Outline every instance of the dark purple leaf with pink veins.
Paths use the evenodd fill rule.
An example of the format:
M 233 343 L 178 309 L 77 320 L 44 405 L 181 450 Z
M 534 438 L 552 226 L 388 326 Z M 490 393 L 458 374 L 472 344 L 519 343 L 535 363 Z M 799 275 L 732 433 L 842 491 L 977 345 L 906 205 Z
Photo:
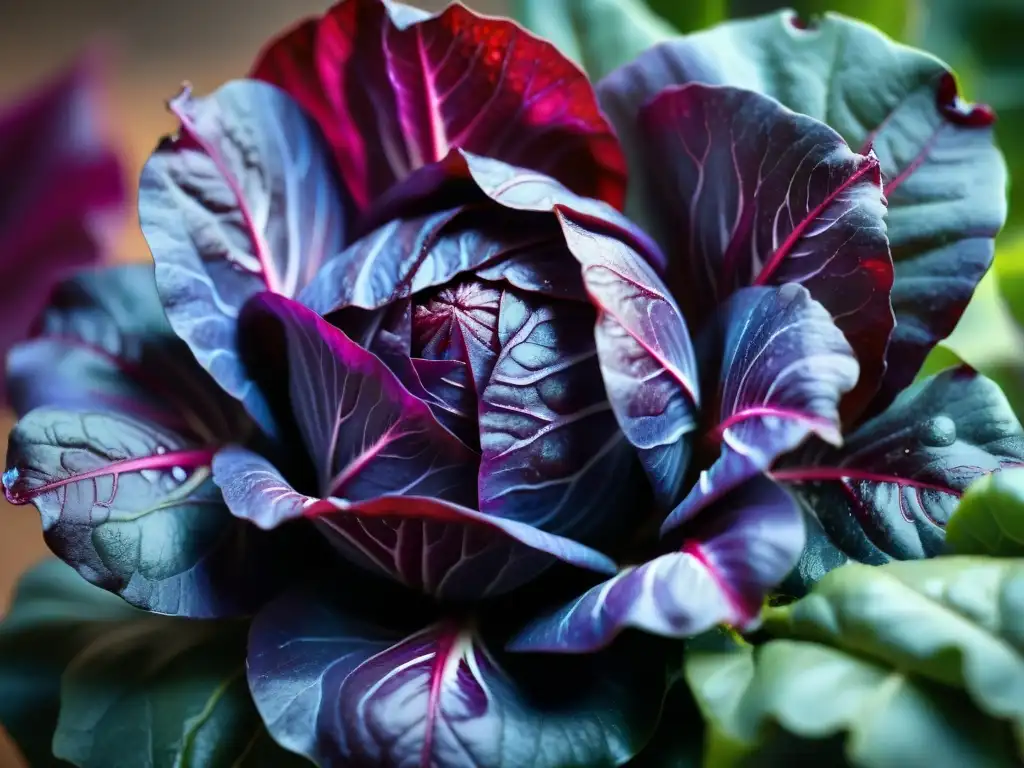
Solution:
M 771 480 L 759 475 L 717 501 L 713 509 L 682 530 L 685 541 L 680 551 L 664 554 L 641 565 L 625 567 L 612 579 L 596 586 L 565 607 L 528 625 L 509 643 L 509 650 L 566 653 L 587 653 L 607 646 L 627 627 L 675 638 L 692 637 L 723 623 L 746 631 L 757 626 L 764 598 L 796 565 L 805 541 L 804 521 L 797 502 Z
M 635 250 L 620 239 L 578 223 L 560 214 L 567 245 L 582 267 L 584 283 L 597 310 L 596 343 L 599 363 L 607 395 L 622 431 L 637 451 L 661 505 L 668 509 L 678 502 L 691 450 L 692 436 L 697 427 L 696 413 L 698 398 L 694 352 L 682 314 L 653 270 Z
M 456 3 L 437 16 L 425 17 L 400 5 L 379 0 L 343 0 L 332 7 L 319 22 L 307 22 L 270 44 L 254 68 L 254 77 L 275 83 L 290 93 L 320 124 L 333 149 L 345 183 L 360 211 L 366 211 L 378 197 L 417 168 L 442 160 L 455 147 L 549 173 L 579 193 L 620 206 L 624 198 L 625 166 L 620 147 L 600 110 L 587 77 L 549 43 L 532 36 L 510 20 L 479 16 Z
M 5 179 L 5 192 L 0 198 L 0 273 L 3 277 L 0 295 L 0 356 L 29 335 L 32 324 L 44 306 L 54 285 L 77 270 L 103 260 L 109 253 L 125 197 L 124 171 L 107 135 L 99 56 L 89 54 L 53 82 L 0 112 L 0 178 Z M 0 381 L 0 404 L 6 401 L 6 386 Z
M 642 504 L 640 483 L 630 482 L 636 454 L 619 429 L 604 390 L 594 342 L 594 309 L 587 305 L 522 298 L 513 291 L 504 292 L 497 328 L 502 350 L 480 399 L 480 435 L 482 451 L 479 479 L 480 508 L 485 513 L 525 522 L 554 533 L 563 533 L 585 542 L 604 541 L 623 530 L 615 524 L 636 524 L 623 512 Z
M 287 749 L 305 755 L 321 766 L 359 766 L 367 768 L 436 768 L 440 766 L 562 768 L 569 765 L 605 768 L 621 765 L 642 749 L 656 724 L 664 692 L 665 656 L 628 646 L 631 655 L 618 650 L 577 658 L 511 657 L 488 647 L 487 638 L 468 626 L 445 622 L 398 630 L 361 617 L 365 614 L 322 596 L 298 593 L 274 602 L 255 619 L 250 635 L 248 676 L 255 703 L 274 738 Z
M 439 499 L 416 496 L 385 496 L 352 502 L 339 498 L 318 499 L 298 493 L 266 459 L 239 447 L 221 450 L 214 461 L 214 476 L 232 513 L 267 530 L 294 519 L 309 518 L 346 557 L 367 570 L 444 600 L 463 602 L 493 597 L 521 586 L 558 561 L 602 573 L 614 573 L 614 565 L 608 558 L 574 541 L 543 532 L 524 523 L 492 516 Z
M 602 107 L 613 122 L 630 164 L 629 212 L 641 225 L 649 224 L 644 212 L 654 208 L 649 200 L 651 179 L 645 179 L 642 159 L 647 140 L 636 121 L 641 106 L 669 87 L 696 82 L 746 89 L 772 97 L 793 111 L 827 123 L 858 153 L 874 152 L 879 160 L 888 207 L 886 225 L 896 275 L 890 297 L 897 322 L 888 347 L 886 372 L 877 398 L 870 404 L 870 416 L 885 408 L 913 380 L 933 346 L 952 332 L 993 258 L 994 239 L 1006 219 L 1006 166 L 993 140 L 994 113 L 987 105 L 969 103 L 958 94 L 956 79 L 949 67 L 931 54 L 897 43 L 867 24 L 836 14 L 820 18 L 813 28 L 800 28 L 790 10 L 732 22 L 656 45 L 597 84 Z
M 283 297 L 265 294 L 249 303 L 242 323 L 263 313 L 276 318 L 285 332 L 293 414 L 318 475 L 317 497 L 326 501 L 316 508 L 289 488 L 245 495 L 245 503 L 228 501 L 234 513 L 267 526 L 302 513 L 314 517 L 326 536 L 356 562 L 443 596 L 488 595 L 522 583 L 559 558 L 600 569 L 609 565 L 607 559 L 592 550 L 511 520 L 502 520 L 471 510 L 476 506 L 478 456 L 438 423 L 425 403 L 412 395 L 377 357 L 360 347 L 313 312 Z M 238 486 L 231 478 L 254 470 L 237 462 L 219 471 L 221 487 Z M 446 577 L 456 568 L 475 576 Z M 228 497 L 241 492 L 225 490 Z
M 11 434 L 4 485 L 7 498 L 15 504 L 33 503 L 40 510 L 47 545 L 88 580 L 124 597 L 130 603 L 156 612 L 198 617 L 213 617 L 249 611 L 283 584 L 274 562 L 281 561 L 280 551 L 270 551 L 267 538 L 231 517 L 210 477 L 213 452 L 226 441 L 244 440 L 252 428 L 240 406 L 225 395 L 193 361 L 167 327 L 163 335 L 147 326 L 159 311 L 159 303 L 139 304 L 150 268 L 139 265 L 84 275 L 57 290 L 55 305 L 44 315 L 46 335 L 17 349 L 10 360 L 17 384 L 37 407 L 19 421 Z M 38 381 L 54 375 L 77 395 L 69 397 Z
M 877 158 L 853 153 L 840 135 L 821 122 L 793 112 L 769 97 L 741 89 L 693 84 L 664 91 L 639 112 L 651 184 L 650 203 L 657 211 L 655 234 L 670 256 L 669 282 L 692 327 L 700 330 L 732 292 L 747 286 L 801 283 L 830 313 L 851 344 L 861 365 L 861 381 L 845 407 L 858 414 L 878 389 L 885 366 L 885 353 L 894 322 L 890 299 L 893 271 L 886 232 L 880 170 Z
M 841 449 L 815 443 L 787 458 L 772 473 L 777 480 L 790 486 L 816 515 L 835 548 L 854 559 L 873 564 L 938 555 L 943 552 L 945 526 L 963 491 L 983 474 L 1024 463 L 1024 430 L 997 384 L 966 367 L 945 371 L 906 390 L 887 410 L 846 435 Z M 825 572 L 806 573 L 806 579 L 814 581 Z M 823 560 L 842 561 L 842 556 Z
M 267 406 L 239 360 L 236 339 L 237 316 L 246 299 L 265 290 L 294 298 L 312 279 L 323 263 L 342 250 L 347 211 L 319 131 L 287 94 L 270 85 L 255 81 L 234 81 L 205 98 L 193 98 L 187 88 L 169 104 L 181 123 L 178 134 L 164 140 L 145 165 L 140 181 L 139 210 L 140 222 L 156 263 L 156 283 L 170 322 L 200 363 L 228 393 L 242 401 L 264 430 L 275 431 Z
M 250 301 L 242 317 L 243 327 L 263 328 L 262 318 L 275 321 L 283 332 L 286 348 L 291 415 L 297 425 L 317 475 L 317 496 L 363 501 L 385 495 L 433 496 L 469 506 L 475 505 L 477 457 L 438 423 L 425 403 L 410 393 L 382 362 L 314 312 L 285 297 L 264 293 Z
M 845 338 L 825 309 L 800 285 L 790 283 L 779 288 L 747 288 L 735 293 L 721 310 L 716 322 L 701 339 L 702 362 L 707 364 L 707 378 L 715 388 L 718 412 L 712 418 L 707 440 L 722 447 L 713 465 L 700 474 L 697 484 L 666 520 L 662 530 L 674 527 L 746 480 L 769 469 L 779 456 L 795 449 L 812 434 L 833 445 L 842 444 L 839 405 L 842 395 L 856 384 L 859 366 Z

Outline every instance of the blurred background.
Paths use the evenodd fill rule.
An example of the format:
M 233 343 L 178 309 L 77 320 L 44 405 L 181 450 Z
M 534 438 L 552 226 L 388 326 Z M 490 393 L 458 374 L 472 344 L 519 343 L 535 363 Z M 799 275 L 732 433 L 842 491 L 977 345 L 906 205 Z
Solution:
M 160 136 L 176 128 L 163 104 L 187 78 L 199 93 L 211 92 L 222 82 L 245 74 L 261 46 L 272 36 L 307 15 L 320 13 L 330 5 L 329 0 L 178 0 L 172 3 L 113 0 L 0 0 L 0 104 L 7 102 L 58 72 L 91 42 L 105 43 L 112 53 L 112 103 L 114 122 L 132 184 Z M 996 269 L 983 285 L 956 334 L 932 356 L 929 367 L 943 367 L 959 357 L 996 377 L 1024 415 L 1024 346 L 1019 328 L 1024 321 L 1024 53 L 1019 45 L 1024 33 L 1024 0 L 801 0 L 787 3 L 757 0 L 649 0 L 651 7 L 684 30 L 732 15 L 748 15 L 788 6 L 807 14 L 833 9 L 870 21 L 895 38 L 929 49 L 956 67 L 964 94 L 993 105 L 999 113 L 998 136 L 1020 190 L 1011 207 L 1010 223 L 998 242 Z M 0 501 L 0 614 L 6 609 L 10 591 L 20 571 L 45 555 L 38 517 L 32 507 L 14 508 Z M 130 219 L 117 244 L 116 259 L 123 261 L 150 258 L 135 218 Z M 24 765 L 0 730 L 0 768 L 15 768 Z M 473 9 L 486 13 L 507 12 L 510 0 L 464 0 Z M 414 4 L 434 11 L 446 5 L 444 0 L 420 0 Z M 581 6 L 606 0 L 551 0 Z M 11 419 L 3 415 L 0 434 L 6 435 Z

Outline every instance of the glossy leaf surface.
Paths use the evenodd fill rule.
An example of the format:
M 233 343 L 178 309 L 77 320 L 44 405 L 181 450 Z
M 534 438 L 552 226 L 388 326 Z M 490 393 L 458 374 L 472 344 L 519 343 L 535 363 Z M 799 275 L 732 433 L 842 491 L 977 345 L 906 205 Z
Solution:
M 290 595 L 267 608 L 255 621 L 250 640 L 249 679 L 257 705 L 277 742 L 324 765 L 356 764 L 369 767 L 465 765 L 474 768 L 520 765 L 554 768 L 570 765 L 615 766 L 637 753 L 649 736 L 660 706 L 665 666 L 657 656 L 604 655 L 576 660 L 506 659 L 489 648 L 483 635 L 457 624 L 440 623 L 411 631 L 388 628 L 313 595 Z
M 198 361 L 228 393 L 242 401 L 264 430 L 274 430 L 265 401 L 249 379 L 239 359 L 236 336 L 237 316 L 247 298 L 264 290 L 296 297 L 325 261 L 342 250 L 347 212 L 319 131 L 287 94 L 267 83 L 234 80 L 207 97 L 194 98 L 187 88 L 169 103 L 181 125 L 177 136 L 166 138 L 146 163 L 140 182 L 139 211 L 141 225 L 155 260 L 157 285 L 171 325 L 187 343 Z
M 497 327 L 502 348 L 480 400 L 481 458 L 479 476 L 480 509 L 486 513 L 523 522 L 586 542 L 606 540 L 638 517 L 643 484 L 632 471 L 635 465 L 634 451 L 624 439 L 604 390 L 593 337 L 594 313 L 590 306 L 525 300 L 509 290 L 503 295 Z
M 717 324 L 701 342 L 711 371 L 720 370 L 717 385 L 718 418 L 707 438 L 722 445 L 718 457 L 708 470 L 702 471 L 695 487 L 665 521 L 663 531 L 679 525 L 715 499 L 769 468 L 779 457 L 796 448 L 812 435 L 832 445 L 841 445 L 839 406 L 842 394 L 851 390 L 858 377 L 858 366 L 848 343 L 823 307 L 811 298 L 806 289 L 794 283 L 778 288 L 751 288 L 740 291 L 723 307 Z
M 321 20 L 304 24 L 270 44 L 254 68 L 254 76 L 283 87 L 317 120 L 332 146 L 346 186 L 360 210 L 366 211 L 373 201 L 414 170 L 444 159 L 452 149 L 462 149 L 550 174 L 577 192 L 621 206 L 625 183 L 624 161 L 618 143 L 599 109 L 587 77 L 549 43 L 531 35 L 509 20 L 479 16 L 457 3 L 438 15 L 424 18 L 410 9 L 380 0 L 343 0 L 332 7 Z
M 964 367 L 943 372 L 908 389 L 883 413 L 847 435 L 841 449 L 815 443 L 786 459 L 771 474 L 794 489 L 814 512 L 836 548 L 858 561 L 874 564 L 943 554 L 945 526 L 965 489 L 984 474 L 1024 463 L 1024 434 L 1004 395 L 993 382 Z
M 448 601 L 478 600 L 512 590 L 559 561 L 601 573 L 614 572 L 614 565 L 607 557 L 572 540 L 549 534 L 520 522 L 492 516 L 436 498 L 395 494 L 354 502 L 336 498 L 318 499 L 298 493 L 268 461 L 244 449 L 230 448 L 220 452 L 214 462 L 215 477 L 233 514 L 268 530 L 293 519 L 310 518 L 331 542 L 353 562 L 369 571 Z
M 686 661 L 686 677 L 709 723 L 710 736 L 704 764 L 733 768 L 758 764 L 759 759 L 770 754 L 774 741 L 787 740 L 779 762 L 799 757 L 809 763 L 887 768 L 924 764 L 938 768 L 956 768 L 963 765 L 990 765 L 994 768 L 1007 768 L 1018 763 L 1006 727 L 983 716 L 962 692 L 818 643 L 775 639 L 760 647 L 747 647 L 733 651 L 690 653 Z
M 804 542 L 804 524 L 797 504 L 786 492 L 765 477 L 755 478 L 723 498 L 683 534 L 684 543 L 680 551 L 664 554 L 638 566 L 623 567 L 615 577 L 593 588 L 572 603 L 529 624 L 510 644 L 510 650 L 556 653 L 587 653 L 606 646 L 627 627 L 675 638 L 693 637 L 722 623 L 749 630 L 758 624 L 761 605 L 768 591 L 784 579 L 799 558 Z
M 667 508 L 678 501 L 691 451 L 692 434 L 696 429 L 696 409 L 699 404 L 693 348 L 683 316 L 652 268 L 627 243 L 564 217 L 560 218 L 569 248 L 581 265 L 586 288 L 599 312 L 595 334 L 599 361 L 607 395 L 623 433 L 636 449 L 660 504 Z
M 92 52 L 45 86 L 0 110 L 0 174 L 7 188 L 0 202 L 0 272 L 4 277 L 0 294 L 0 351 L 4 356 L 14 344 L 26 338 L 55 285 L 75 271 L 108 259 L 126 196 L 122 165 L 113 147 L 105 114 L 104 69 L 98 52 Z M 0 381 L 0 401 L 5 400 L 6 384 Z
M 955 554 L 968 555 L 988 555 L 998 557 L 1024 557 L 1024 469 L 1008 469 L 982 478 L 970 486 L 951 516 L 946 529 L 946 544 Z
M 19 407 L 39 406 L 22 418 L 11 433 L 4 484 L 7 499 L 17 504 L 33 503 L 40 510 L 46 543 L 86 579 L 117 593 L 136 606 L 163 613 L 208 617 L 249 610 L 280 584 L 281 573 L 263 559 L 283 560 L 282 554 L 230 516 L 209 476 L 214 449 L 225 441 L 246 439 L 253 428 L 238 404 L 223 394 L 160 319 L 159 304 L 147 303 L 146 279 L 152 271 L 141 265 L 88 273 L 61 286 L 43 319 L 42 336 L 18 348 L 8 361 Z
M 1024 639 L 1019 618 L 1024 607 L 1024 564 L 1020 560 L 977 557 L 946 557 L 925 561 L 892 563 L 876 568 L 855 563 L 830 573 L 802 600 L 766 613 L 766 628 L 773 634 L 828 644 L 910 674 L 921 676 L 966 692 L 977 707 L 990 716 L 1011 723 L 1019 731 L 1024 725 Z
M 432 496 L 471 506 L 476 500 L 476 456 L 438 423 L 425 403 L 412 395 L 382 362 L 314 312 L 284 297 L 266 293 L 251 301 L 242 320 L 243 328 L 261 337 L 268 327 L 277 327 L 285 339 L 290 414 L 297 425 L 316 473 L 318 497 L 363 501 L 386 495 Z M 253 360 L 254 367 L 262 364 L 270 371 L 277 360 Z M 280 351 L 274 346 L 269 351 L 276 356 Z
M 892 301 L 897 323 L 887 357 L 888 372 L 873 410 L 883 409 L 913 378 L 932 346 L 951 332 L 993 256 L 993 238 L 1006 218 L 1005 167 L 992 141 L 993 113 L 985 107 L 960 100 L 952 74 L 943 63 L 927 54 L 896 43 L 863 23 L 829 14 L 812 27 L 796 23 L 791 12 L 783 12 L 726 24 L 655 47 L 598 84 L 599 97 L 626 149 L 632 180 L 639 176 L 643 143 L 636 118 L 641 106 L 666 87 L 694 82 L 743 88 L 771 96 L 790 109 L 829 124 L 856 152 L 874 151 L 880 163 L 888 209 L 887 222 L 895 273 Z M 642 191 L 631 214 L 649 206 L 650 180 L 633 182 Z
M 824 306 L 851 343 L 861 367 L 861 380 L 846 408 L 858 413 L 876 392 L 885 368 L 885 354 L 893 324 L 890 296 L 893 268 L 886 237 L 880 168 L 876 157 L 855 154 L 835 131 L 815 119 L 791 112 L 773 99 L 750 91 L 694 83 L 662 92 L 639 113 L 654 205 L 659 214 L 652 225 L 670 259 L 669 281 L 692 327 L 699 330 L 735 290 L 754 285 L 802 284 Z

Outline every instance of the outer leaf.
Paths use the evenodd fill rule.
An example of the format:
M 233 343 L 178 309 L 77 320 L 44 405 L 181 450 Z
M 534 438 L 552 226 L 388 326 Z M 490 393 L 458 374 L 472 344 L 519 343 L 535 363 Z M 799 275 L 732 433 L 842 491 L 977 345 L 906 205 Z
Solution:
M 1024 469 L 1012 469 L 985 476 L 970 486 L 948 522 L 946 533 L 946 543 L 956 554 L 969 555 L 987 555 L 1001 557 L 1024 557 Z
M 23 575 L 16 589 L 11 607 L 0 624 L 0 723 L 17 743 L 28 763 L 35 768 L 49 768 L 69 765 L 54 757 L 51 745 L 59 711 L 61 674 L 81 648 L 91 643 L 122 622 L 137 618 L 140 614 L 115 596 L 89 585 L 70 568 L 56 559 L 49 559 L 33 567 Z
M 306 761 L 284 751 L 270 740 L 250 697 L 245 678 L 245 626 L 176 620 L 139 614 L 83 644 L 61 677 L 60 714 L 53 742 L 54 754 L 82 768 L 127 768 L 143 762 L 155 768 L 174 768 L 184 765 L 206 768 L 224 766 L 257 767 L 309 765 Z
M 338 498 L 318 499 L 299 494 L 268 461 L 243 449 L 231 448 L 221 451 L 215 460 L 215 477 L 233 514 L 268 529 L 301 517 L 312 519 L 324 534 L 351 561 L 370 571 L 445 600 L 463 601 L 477 600 L 506 592 L 530 580 L 558 561 L 602 573 L 614 573 L 614 564 L 605 556 L 576 542 L 549 534 L 521 522 L 494 517 L 432 497 L 389 495 L 354 503 Z
M 499 517 L 523 521 L 552 533 L 560 533 L 587 542 L 609 541 L 609 537 L 622 532 L 624 525 L 635 525 L 634 514 L 625 514 L 636 508 L 643 484 L 634 481 L 635 453 L 620 431 L 602 383 L 593 336 L 594 311 L 588 306 L 525 301 L 510 291 L 503 294 L 498 322 L 501 350 L 489 380 L 481 395 L 479 420 L 482 452 L 478 481 L 480 510 Z
M 1017 765 L 1006 727 L 982 716 L 960 692 L 816 643 L 775 640 L 762 646 L 729 652 L 690 652 L 686 660 L 686 677 L 708 720 L 711 734 L 704 764 L 717 766 L 758 765 L 768 752 L 780 729 L 810 741 L 788 745 L 778 760 L 802 755 L 809 764 L 839 765 L 844 763 L 871 768 L 902 768 L 906 766 L 933 766 L 937 768 L 958 768 L 965 765 L 984 765 L 999 768 Z M 835 755 L 834 736 L 846 734 L 844 756 Z
M 577 660 L 505 659 L 491 652 L 480 635 L 466 627 L 442 623 L 407 634 L 374 624 L 328 602 L 306 595 L 291 595 L 274 603 L 257 618 L 250 637 L 249 677 L 255 700 L 274 737 L 287 748 L 308 756 L 321 765 L 358 765 L 367 767 L 463 765 L 474 768 L 522 765 L 550 768 L 574 765 L 599 767 L 621 765 L 641 748 L 653 728 L 660 705 L 665 670 L 657 654 L 604 655 Z
M 36 407 L 45 406 L 125 412 L 188 432 L 228 434 L 244 425 L 244 419 L 232 402 L 219 396 L 207 377 L 194 364 L 186 346 L 174 334 L 166 320 L 157 295 L 151 265 L 138 264 L 117 266 L 83 273 L 56 286 L 38 322 L 34 338 L 13 348 L 7 358 L 7 379 L 11 404 L 21 417 Z
M 46 86 L 0 112 L 0 175 L 8 186 L 0 202 L 0 272 L 3 276 L 0 304 L 4 309 L 0 325 L 0 356 L 28 336 L 32 325 L 56 283 L 74 271 L 106 259 L 125 199 L 125 186 L 121 164 L 110 143 L 104 112 L 103 75 L 100 57 L 93 52 Z M 0 403 L 6 400 L 6 385 L 0 381 Z
M 133 604 L 157 612 L 206 617 L 249 610 L 282 585 L 280 569 L 268 565 L 267 558 L 285 568 L 281 551 L 271 552 L 265 538 L 231 518 L 210 478 L 210 464 L 215 448 L 224 441 L 245 439 L 252 428 L 238 405 L 223 395 L 166 327 L 160 333 L 159 304 L 149 305 L 140 278 L 150 271 L 142 266 L 118 268 L 78 278 L 61 286 L 44 318 L 43 337 L 18 348 L 10 359 L 13 389 L 20 407 L 39 406 L 22 419 L 11 433 L 4 484 L 8 500 L 21 504 L 32 502 L 40 510 L 47 544 L 88 580 L 119 594 Z
M 1023 561 L 960 557 L 918 562 L 894 563 L 876 568 L 855 564 L 830 572 L 803 600 L 768 612 L 767 629 L 776 634 L 826 643 L 949 686 L 965 689 L 979 709 L 993 717 L 1011 721 L 1019 733 L 1024 724 L 1024 577 Z
M 665 554 L 639 566 L 622 568 L 615 577 L 595 587 L 570 604 L 529 624 L 509 645 L 510 650 L 564 653 L 585 653 L 609 645 L 624 629 L 633 628 L 668 637 L 692 637 L 724 623 L 750 630 L 758 625 L 761 606 L 768 591 L 782 581 L 797 562 L 804 545 L 804 526 L 799 507 L 786 492 L 766 478 L 759 476 L 720 500 L 716 508 L 707 512 L 698 526 L 688 529 L 682 551 Z
M 945 371 L 905 391 L 889 409 L 846 436 L 841 449 L 815 443 L 787 459 L 772 472 L 774 478 L 792 485 L 818 517 L 835 546 L 854 559 L 873 564 L 938 555 L 944 551 L 944 528 L 963 491 L 983 474 L 1024 463 L 1024 432 L 997 385 L 966 367 Z
M 227 392 L 242 401 L 264 430 L 274 430 L 265 401 L 244 372 L 236 346 L 237 315 L 247 298 L 264 290 L 296 297 L 326 260 L 340 251 L 343 245 L 346 211 L 319 132 L 296 103 L 276 87 L 253 81 L 234 81 L 207 97 L 195 100 L 187 87 L 169 106 L 182 123 L 178 136 L 165 139 L 147 162 L 140 181 L 139 219 L 155 260 L 157 284 L 171 324 L 188 345 L 199 362 Z
M 936 58 L 893 42 L 864 24 L 829 13 L 811 29 L 795 23 L 791 11 L 732 23 L 653 48 L 598 84 L 602 105 L 611 118 L 627 152 L 632 178 L 637 178 L 642 142 L 638 137 L 635 119 L 641 105 L 668 86 L 697 82 L 746 88 L 775 98 L 791 109 L 827 123 L 853 148 L 863 153 L 872 148 L 880 161 L 888 207 L 888 234 L 896 269 L 892 300 L 897 322 L 887 359 L 890 366 L 874 410 L 884 408 L 913 378 L 932 346 L 951 332 L 992 259 L 994 237 L 1006 217 L 1004 165 L 992 142 L 992 112 L 985 107 L 966 104 L 958 98 L 953 74 Z
M 344 181 L 359 209 L 365 212 L 376 198 L 417 168 L 442 160 L 451 149 L 464 149 L 552 175 L 577 192 L 621 207 L 626 180 L 622 152 L 597 103 L 587 78 L 550 44 L 529 34 L 511 21 L 478 16 L 457 3 L 439 15 L 423 18 L 403 7 L 377 0 L 341 0 L 318 22 L 308 22 L 270 44 L 255 67 L 253 76 L 282 86 L 319 122 L 333 148 Z
M 878 158 L 854 154 L 836 132 L 814 119 L 791 112 L 774 100 L 748 90 L 692 84 L 664 91 L 640 111 L 653 205 L 658 215 L 652 226 L 670 256 L 670 283 L 692 326 L 699 329 L 733 291 L 751 285 L 803 284 L 828 311 L 851 343 L 861 366 L 861 382 L 845 403 L 845 409 L 858 414 L 875 393 L 885 369 L 885 354 L 894 320 L 889 300 L 893 270 L 883 218 L 885 212 Z M 674 158 L 666 168 L 665 157 Z
M 673 37 L 678 32 L 650 10 L 642 0 L 515 0 L 512 4 L 512 16 L 530 30 L 555 44 L 563 54 L 581 66 L 593 81 L 600 79 L 616 68 L 627 63 L 653 45 Z
M 674 528 L 715 499 L 769 468 L 774 462 L 813 435 L 833 445 L 841 445 L 839 405 L 842 394 L 854 388 L 859 369 L 849 345 L 824 308 L 810 297 L 806 289 L 794 283 L 777 288 L 742 289 L 723 309 L 718 324 L 703 341 L 720 359 L 718 384 L 719 417 L 709 437 L 721 443 L 721 453 L 709 469 L 701 472 L 697 485 L 663 523 L 662 531 Z

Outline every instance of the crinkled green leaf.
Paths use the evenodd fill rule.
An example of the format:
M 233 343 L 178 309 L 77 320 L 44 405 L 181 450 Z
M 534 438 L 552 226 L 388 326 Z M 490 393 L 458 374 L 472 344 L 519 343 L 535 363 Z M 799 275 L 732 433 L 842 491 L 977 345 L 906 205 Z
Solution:
M 1024 558 L 1024 469 L 1008 469 L 985 477 L 973 484 L 965 494 L 947 525 L 946 532 L 946 544 L 958 555 L 988 555 L 996 557 Z
M 833 766 L 847 764 L 869 768 L 962 768 L 966 766 L 1006 767 L 1017 765 L 1009 727 L 980 713 L 960 691 L 821 644 L 783 639 L 730 651 L 689 653 L 686 662 L 686 677 L 710 726 L 704 765 L 717 768 L 795 764 Z
M 512 16 L 530 30 L 554 43 L 562 53 L 580 65 L 595 81 L 619 66 L 628 62 L 651 46 L 674 36 L 676 32 L 670 25 L 649 10 L 641 0 L 512 0 Z M 700 2 L 679 2 L 680 6 L 700 6 Z
M 965 556 L 890 563 L 882 567 L 849 564 L 827 574 L 806 597 L 787 606 L 766 611 L 766 629 L 775 635 L 824 643 L 892 668 L 956 688 L 964 688 L 977 707 L 992 717 L 1010 720 L 1024 733 L 1024 559 L 995 559 Z
M 811 24 L 816 17 L 830 11 L 845 14 L 872 25 L 896 40 L 903 40 L 913 21 L 912 17 L 915 3 L 910 0 L 731 0 L 730 9 L 734 17 L 749 16 L 785 9 L 792 9 L 803 19 Z

